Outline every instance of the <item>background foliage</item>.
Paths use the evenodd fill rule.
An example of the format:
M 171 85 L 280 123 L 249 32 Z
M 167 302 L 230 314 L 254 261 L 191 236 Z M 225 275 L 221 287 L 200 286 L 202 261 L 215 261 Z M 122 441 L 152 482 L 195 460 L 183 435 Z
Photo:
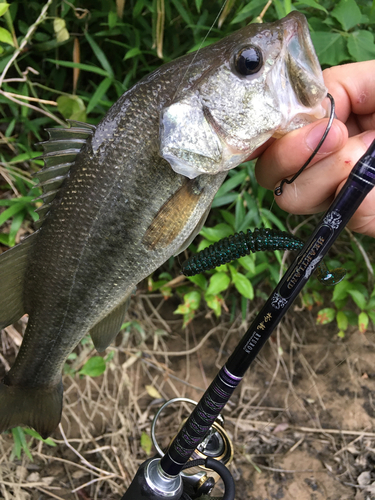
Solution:
M 375 0 L 304 0 L 300 1 L 284 0 L 228 0 L 224 5 L 223 0 L 98 0 L 91 2 L 61 0 L 35 1 L 13 0 L 11 4 L 0 0 L 0 211 L 0 244 L 13 247 L 25 233 L 33 232 L 33 223 L 36 219 L 34 198 L 39 194 L 31 177 L 42 165 L 34 144 L 46 139 L 45 128 L 62 124 L 69 118 L 96 124 L 124 91 L 161 64 L 220 39 L 227 34 L 251 22 L 274 21 L 297 9 L 307 16 L 316 50 L 323 67 L 375 58 L 374 30 L 375 20 Z M 273 202 L 273 195 L 256 184 L 252 162 L 230 171 L 227 179 L 217 194 L 209 220 L 189 252 L 202 248 L 236 231 L 262 226 L 289 229 L 298 227 L 298 236 L 307 237 L 317 220 L 287 216 Z M 187 325 L 204 300 L 219 317 L 223 308 L 234 313 L 239 303 L 244 315 L 250 299 L 257 294 L 265 298 L 268 289 L 276 284 L 280 276 L 281 255 L 277 253 L 247 256 L 207 274 L 191 278 L 190 284 L 177 287 L 182 302 L 176 312 L 182 315 Z M 342 238 L 333 251 L 332 266 L 343 263 L 348 270 L 348 278 L 328 294 L 332 306 L 318 312 L 317 322 L 324 323 L 336 320 L 339 333 L 342 337 L 349 323 L 358 323 L 362 332 L 367 329 L 370 317 L 374 322 L 373 266 L 368 257 L 372 240 L 347 234 Z M 172 293 L 170 282 L 178 272 L 178 263 L 172 260 L 149 279 L 149 290 L 161 290 L 167 299 Z M 303 303 L 306 308 L 326 302 L 327 292 L 313 280 L 304 291 Z

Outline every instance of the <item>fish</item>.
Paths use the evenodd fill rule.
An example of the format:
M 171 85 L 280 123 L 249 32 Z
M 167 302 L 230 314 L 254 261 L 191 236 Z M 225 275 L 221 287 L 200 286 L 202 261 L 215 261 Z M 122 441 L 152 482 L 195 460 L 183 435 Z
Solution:
M 0 432 L 19 425 L 32 427 L 45 439 L 60 423 L 63 401 L 62 369 L 67 356 L 88 332 L 99 353 L 107 348 L 119 331 L 132 294 L 138 283 L 158 268 L 170 257 L 183 251 L 199 232 L 207 216 L 214 197 L 229 170 L 245 160 L 257 148 L 272 136 L 278 136 L 326 115 L 323 103 L 326 93 L 321 70 L 310 38 L 306 20 L 302 14 L 294 12 L 278 22 L 249 25 L 209 46 L 164 65 L 143 79 L 119 98 L 97 126 L 71 121 L 68 128 L 48 129 L 49 140 L 42 143 L 45 167 L 37 174 L 43 192 L 36 231 L 0 257 L 0 327 L 4 328 L 28 313 L 29 319 L 21 347 L 13 365 L 0 384 Z

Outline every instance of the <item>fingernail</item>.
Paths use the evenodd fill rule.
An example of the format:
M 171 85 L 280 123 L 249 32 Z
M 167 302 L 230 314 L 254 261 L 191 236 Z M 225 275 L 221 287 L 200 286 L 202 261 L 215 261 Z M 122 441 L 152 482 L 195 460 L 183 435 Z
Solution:
M 340 141 L 342 134 L 340 127 L 336 126 L 334 121 L 332 126 L 324 142 L 319 150 L 319 154 L 325 153 L 326 154 L 330 153 L 336 149 Z M 311 131 L 310 131 L 305 140 L 308 147 L 313 151 L 318 145 L 323 136 L 325 131 L 327 127 L 327 122 L 317 124 Z
M 370 131 L 372 132 L 365 133 L 361 138 L 367 148 L 369 148 L 372 143 L 375 139 L 375 133 L 374 131 Z

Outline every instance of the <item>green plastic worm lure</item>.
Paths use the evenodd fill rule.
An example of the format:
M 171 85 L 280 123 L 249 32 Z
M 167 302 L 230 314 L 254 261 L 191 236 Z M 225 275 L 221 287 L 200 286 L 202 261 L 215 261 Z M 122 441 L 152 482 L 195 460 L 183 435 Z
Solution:
M 240 232 L 222 239 L 189 258 L 182 265 L 182 273 L 187 276 L 192 276 L 230 262 L 243 256 L 260 251 L 291 250 L 300 250 L 304 244 L 302 240 L 284 231 L 261 228 L 256 228 L 252 232 L 249 228 L 246 233 Z
M 182 265 L 182 273 L 187 276 L 192 276 L 230 262 L 243 256 L 260 251 L 291 250 L 301 250 L 305 243 L 299 238 L 287 232 L 273 229 L 257 228 L 252 231 L 249 229 L 246 233 L 240 232 L 222 239 L 186 260 Z M 346 273 L 344 269 L 338 268 L 333 271 L 329 271 L 323 261 L 319 267 L 317 274 L 319 281 L 326 285 L 334 285 L 341 281 Z

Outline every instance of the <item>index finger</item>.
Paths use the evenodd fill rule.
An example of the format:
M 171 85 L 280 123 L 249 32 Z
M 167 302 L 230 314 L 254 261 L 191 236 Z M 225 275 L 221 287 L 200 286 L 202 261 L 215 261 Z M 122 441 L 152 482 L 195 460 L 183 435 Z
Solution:
M 371 116 L 375 111 L 375 60 L 358 63 L 353 63 L 329 68 L 323 71 L 324 80 L 329 92 L 334 97 L 336 105 L 336 113 L 338 118 L 345 123 L 349 117 L 351 113 L 362 115 L 369 115 L 369 122 L 366 127 L 367 130 L 375 128 L 375 116 Z

